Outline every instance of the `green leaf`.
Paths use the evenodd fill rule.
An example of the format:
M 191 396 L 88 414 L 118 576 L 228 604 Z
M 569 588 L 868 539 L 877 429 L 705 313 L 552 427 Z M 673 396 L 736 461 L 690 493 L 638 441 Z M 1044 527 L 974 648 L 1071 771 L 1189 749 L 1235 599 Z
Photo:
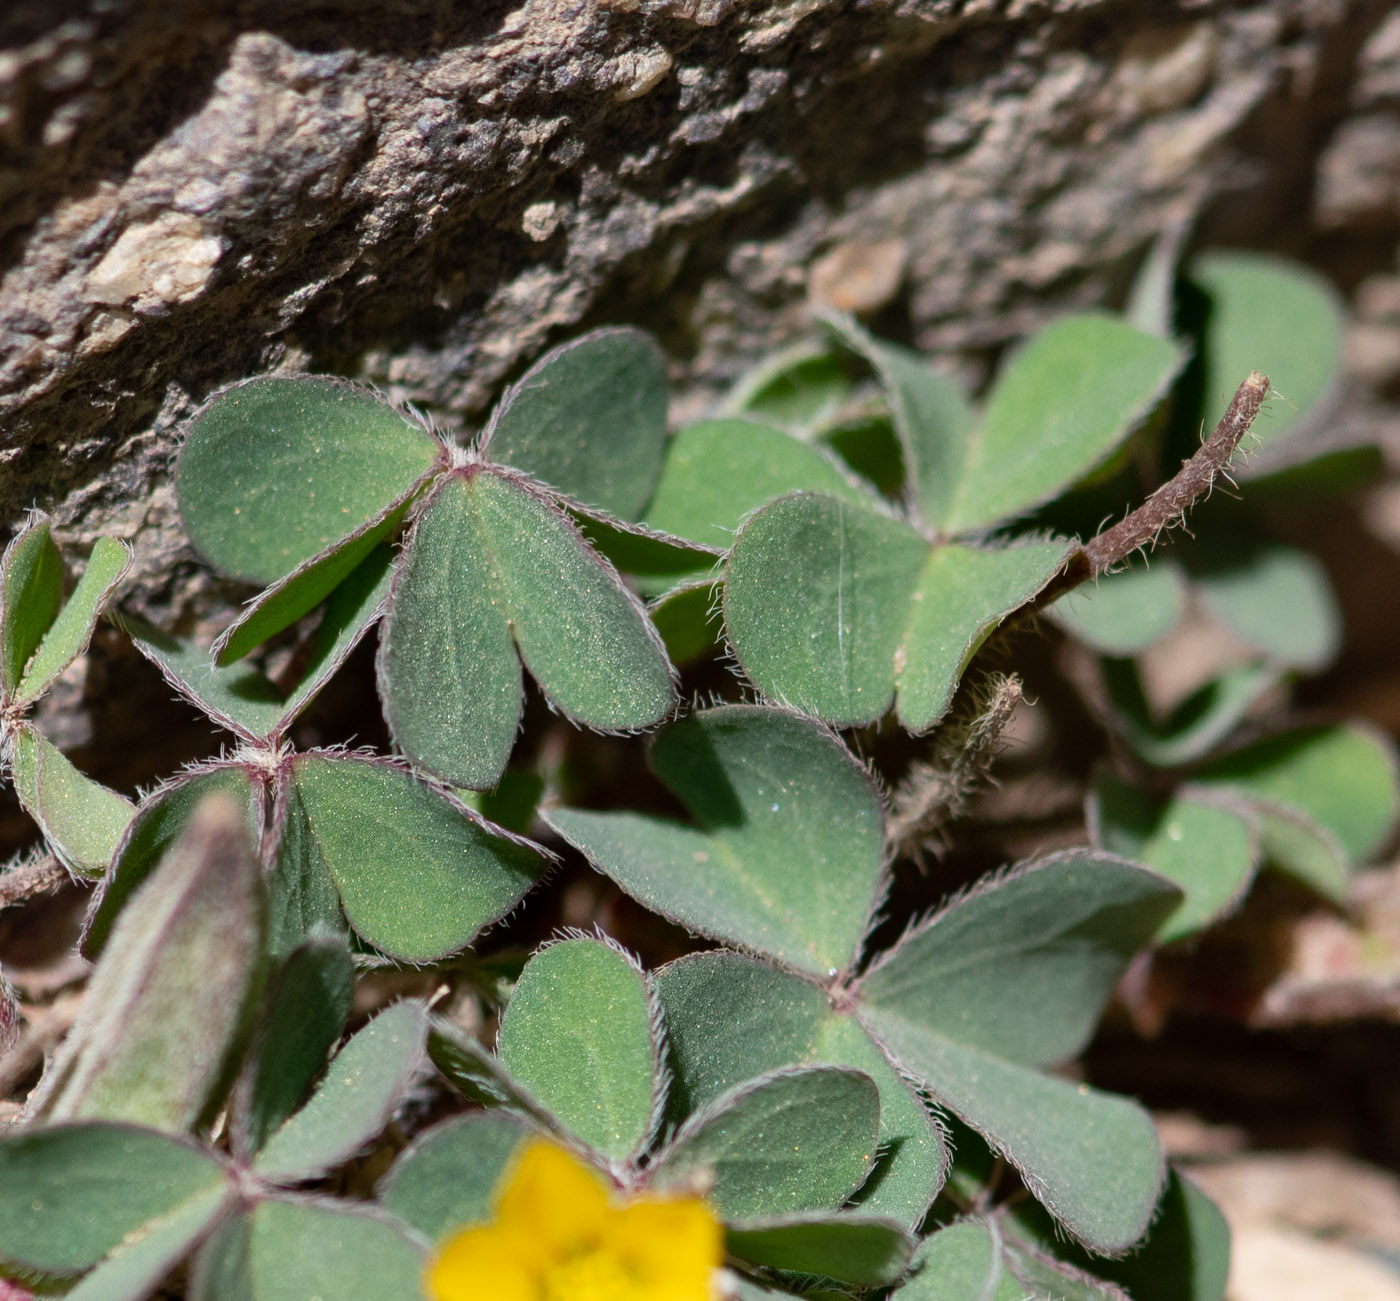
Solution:
M 648 727 L 669 713 L 676 699 L 670 664 L 639 603 L 557 507 L 523 482 L 479 470 L 444 482 L 420 519 L 392 600 L 379 661 L 387 720 L 398 744 L 416 761 L 456 785 L 481 788 L 494 785 L 508 757 L 521 709 L 520 671 L 511 640 L 550 701 L 567 716 L 594 728 L 624 730 Z
M 35 700 L 86 650 L 98 618 L 110 595 L 126 573 L 131 563 L 131 551 L 124 543 L 105 537 L 95 543 L 83 574 L 69 599 L 48 627 L 15 693 L 15 703 L 22 704 Z
M 664 356 L 648 334 L 626 327 L 597 329 L 549 351 L 503 397 L 486 431 L 481 449 L 492 461 L 519 469 L 585 504 L 598 507 L 626 519 L 635 519 L 651 494 L 661 462 L 666 428 L 668 397 Z
M 286 695 L 256 667 L 243 661 L 220 668 L 211 661 L 211 651 L 168 635 L 139 620 L 125 619 L 122 625 L 140 652 L 153 662 L 178 693 L 222 726 L 253 742 L 266 742 L 285 733 L 296 718 L 325 685 L 384 611 L 394 573 L 394 552 L 385 544 L 373 549 L 332 591 L 315 630 L 296 654 L 301 666 L 299 682 Z
M 840 742 L 816 724 L 776 709 L 756 706 L 727 706 L 694 714 L 668 729 L 652 748 L 651 766 L 699 822 L 699 830 L 649 817 L 556 809 L 547 814 L 549 823 L 639 902 L 686 926 L 766 954 L 790 968 L 826 977 L 852 966 L 869 917 L 883 893 L 883 806 L 870 778 Z
M 412 494 L 444 453 L 440 443 L 426 428 L 395 410 L 379 395 L 339 379 L 324 376 L 274 375 L 245 380 L 220 391 L 192 418 L 176 469 L 176 490 L 185 527 L 193 544 L 211 563 L 230 575 L 259 583 L 273 583 Z
M 219 794 L 234 801 L 245 813 L 251 843 L 260 844 L 262 829 L 261 789 L 255 792 L 249 773 L 241 764 L 211 764 L 155 791 L 141 802 L 116 852 L 112 865 L 90 907 L 81 942 L 83 954 L 91 959 L 101 954 L 115 921 L 129 899 L 186 830 L 197 807 L 210 794 Z
M 1139 788 L 1104 774 L 1093 784 L 1087 816 L 1097 848 L 1143 863 L 1180 887 L 1186 897 L 1158 930 L 1157 941 L 1167 944 L 1199 930 L 1232 911 L 1249 887 L 1259 850 L 1249 821 L 1229 809 L 1195 799 L 1183 790 L 1164 802 L 1153 799 Z
M 1300 880 L 1339 906 L 1345 906 L 1351 874 L 1351 864 L 1336 837 L 1305 814 L 1286 806 L 1269 804 L 1261 801 L 1254 804 L 1251 811 L 1255 823 L 1261 854 L 1266 863 Z
M 1154 240 L 1135 273 L 1124 312 L 1127 323 L 1147 334 L 1169 339 L 1174 331 L 1178 268 L 1183 244 L 1189 233 L 1187 223 L 1177 221 L 1164 228 Z
M 496 1186 L 519 1145 L 535 1132 L 521 1119 L 504 1112 L 476 1111 L 443 1122 L 421 1133 L 396 1161 L 378 1190 L 380 1205 L 431 1240 L 439 1240 L 458 1226 L 491 1220 Z
M 489 553 L 468 480 L 453 476 L 440 482 L 410 534 L 393 591 L 380 644 L 378 664 L 385 719 L 397 745 L 411 760 L 455 785 L 483 789 L 494 785 L 503 771 L 515 739 L 522 708 L 522 677 L 506 611 L 497 590 L 498 564 Z
M 78 1017 L 30 1103 L 31 1114 L 54 1120 L 122 1120 L 173 1131 L 191 1130 L 217 1106 L 231 1079 L 229 1058 L 246 1023 L 245 1014 L 261 980 L 264 901 L 260 869 L 248 835 L 245 811 L 229 798 L 216 794 L 199 803 L 179 838 L 118 916 L 104 954 L 91 976 Z
M 682 665 L 714 653 L 722 641 L 721 622 L 717 606 L 717 582 L 708 578 L 677 586 L 653 602 L 648 608 L 648 616 L 661 638 L 672 664 Z
M 69 1274 L 92 1266 L 141 1227 L 195 1198 L 230 1186 L 220 1161 L 190 1142 L 140 1127 L 103 1121 L 12 1129 L 0 1136 L 0 1258 L 14 1266 L 47 1274 Z
M 347 918 L 357 933 L 384 953 L 411 961 L 431 961 L 462 949 L 487 925 L 511 910 L 540 874 L 539 851 L 532 844 L 495 832 L 448 795 L 381 761 L 310 753 L 296 757 L 291 763 L 295 816 L 306 819 L 302 842 L 309 859 L 302 872 L 324 871 L 333 879 Z
M 311 1082 L 324 1066 L 327 1054 L 342 1033 L 351 1008 L 354 974 L 349 948 L 339 936 L 317 936 L 292 949 L 278 969 L 253 1048 L 249 1053 L 234 1093 L 229 1128 L 233 1149 L 241 1160 L 247 1161 L 296 1109 Z
M 706 1173 L 713 1180 L 707 1197 L 725 1220 L 742 1220 L 837 1207 L 861 1184 L 874 1158 L 878 1136 L 879 1106 L 877 1089 L 869 1077 L 855 1070 L 821 1067 L 774 1071 L 722 1094 L 711 1106 L 693 1115 L 648 1168 L 648 1182 L 659 1191 L 679 1187 Z
M 437 1016 L 431 1020 L 428 1044 L 429 1054 L 442 1075 L 469 1101 L 489 1107 L 500 1107 L 534 1121 L 539 1129 L 553 1133 L 557 1127 L 553 1118 L 523 1087 L 513 1080 L 497 1057 L 459 1027 Z
M 896 1281 L 908 1267 L 914 1244 L 907 1229 L 891 1220 L 830 1212 L 801 1214 L 729 1225 L 726 1232 L 726 1251 L 757 1266 L 816 1275 L 860 1287 L 884 1286 Z
M 206 1244 L 195 1264 L 190 1291 L 191 1301 L 306 1301 L 310 1298 L 372 1298 L 376 1301 L 422 1301 L 420 1279 L 424 1264 L 424 1249 L 397 1223 L 377 1209 L 342 1201 L 331 1202 L 269 1197 L 256 1203 L 242 1219 L 232 1222 Z
M 989 397 L 980 428 L 975 432 L 945 527 L 956 532 L 987 526 L 1023 513 L 1048 500 L 1098 466 L 1149 413 L 1159 401 L 1181 364 L 1181 354 L 1172 343 L 1140 332 L 1110 316 L 1094 314 L 1065 317 L 1038 333 L 1004 366 Z
M 879 374 L 888 395 L 905 464 L 905 478 L 919 516 L 929 528 L 944 529 L 969 456 L 975 416 L 960 386 L 951 378 L 928 366 L 918 354 L 877 340 L 850 317 L 831 315 L 826 319 L 848 346 L 866 358 Z
M 746 675 L 767 696 L 842 727 L 874 721 L 888 709 L 894 694 L 897 652 L 905 636 L 909 607 L 929 552 L 925 541 L 909 526 L 871 510 L 852 506 L 830 496 L 801 493 L 780 498 L 748 519 L 736 541 L 727 565 L 724 595 L 725 623 L 737 658 Z
M 1131 1301 L 1120 1289 L 1056 1258 L 1047 1251 L 1019 1242 L 1009 1232 L 1003 1246 L 1004 1255 L 1012 1272 L 1035 1297 L 1055 1301 Z
M 851 469 L 862 479 L 872 483 L 885 498 L 899 500 L 904 489 L 905 481 L 902 451 L 890 418 L 875 411 L 855 414 L 824 433 L 822 441 Z
M 1159 559 L 1150 565 L 1141 564 L 1102 576 L 1096 584 L 1085 583 L 1056 601 L 1047 612 L 1052 619 L 1089 647 L 1105 655 L 1124 657 L 1139 653 L 1172 631 L 1181 619 L 1186 603 L 1186 587 L 1180 569 L 1169 560 Z
M 403 1100 L 404 1091 L 425 1062 L 426 1014 L 421 1003 L 406 1001 L 389 1006 L 349 1039 L 332 1060 L 326 1075 L 305 1105 L 272 1134 L 254 1161 L 253 1168 L 263 1178 L 280 1184 L 314 1178 L 343 1163 L 382 1130 L 394 1108 Z
M 785 1066 L 838 1065 L 861 1070 L 875 1082 L 880 1096 L 880 1132 L 877 1162 L 854 1198 L 863 1214 L 889 1217 L 909 1228 L 917 1228 L 943 1181 L 948 1156 L 938 1127 L 924 1105 L 849 1014 L 835 1011 L 825 991 L 757 960 L 722 951 L 690 955 L 663 967 L 652 979 L 665 1013 L 672 1076 L 671 1111 L 675 1119 L 712 1103 L 725 1088 Z
M 394 573 L 395 554 L 388 545 L 379 545 L 330 594 L 316 629 L 307 642 L 300 680 L 283 701 L 274 733 L 283 733 L 340 667 L 370 629 L 384 613 Z
M 235 1196 L 231 1187 L 216 1187 L 196 1194 L 165 1214 L 144 1224 L 124 1237 L 109 1257 L 65 1295 L 78 1301 L 145 1301 L 205 1234 Z
M 905 728 L 916 733 L 931 728 L 946 712 L 958 682 L 975 653 L 1007 615 L 1033 598 L 1062 567 L 1074 545 L 1067 542 L 1024 543 L 995 550 L 948 544 L 930 551 L 912 597 L 907 629 L 896 663 L 898 717 Z
M 623 586 L 615 572 L 591 549 L 565 514 L 526 483 L 490 473 L 477 474 L 469 483 L 486 551 L 496 569 L 496 585 L 522 659 L 552 704 L 568 717 L 597 729 L 630 730 L 653 726 L 672 710 L 677 700 L 670 663 L 640 604 Z
M 570 515 L 588 542 L 621 572 L 634 576 L 638 590 L 643 593 L 663 592 L 680 582 L 689 580 L 712 569 L 722 549 L 686 539 L 641 523 L 630 523 L 603 514 L 575 509 Z
M 1134 1104 L 1026 1070 L 1070 1057 L 1083 1046 L 1125 965 L 1181 900 L 1177 888 L 1133 864 L 1085 851 L 1068 851 L 986 884 L 913 929 L 857 985 L 859 1018 L 902 1070 L 981 1133 L 1017 1166 L 1029 1186 L 1075 1236 L 1101 1250 L 1121 1250 L 1145 1231 L 1160 1185 L 1162 1162 L 1151 1120 Z
M 1163 1183 L 1163 1160 L 1153 1123 L 1145 1111 L 1132 1101 L 1027 1069 L 991 1052 L 976 1049 L 935 1034 L 922 1034 L 908 1023 L 875 1012 L 865 1019 L 902 1067 L 914 1075 L 933 1096 L 982 1134 L 1017 1168 L 1028 1188 L 1073 1236 L 1098 1252 L 1120 1252 L 1138 1241 L 1147 1229 Z
M 852 389 L 846 361 L 823 346 L 803 343 L 782 350 L 767 358 L 741 380 L 724 405 L 727 414 L 740 415 L 747 414 L 799 436 L 819 428 L 835 417 Z
M 271 822 L 276 836 L 268 878 L 268 953 L 274 959 L 283 959 L 314 936 L 331 936 L 348 943 L 350 932 L 336 883 L 325 862 L 323 850 L 298 793 L 292 770 L 285 767 L 279 776 Z
M 1288 732 L 1231 752 L 1201 769 L 1194 780 L 1241 797 L 1286 806 L 1309 817 L 1332 834 L 1352 863 L 1364 863 L 1379 849 L 1393 826 L 1400 801 L 1393 743 L 1368 727 L 1354 724 L 1306 728 Z
M 36 730 L 20 724 L 12 731 L 12 775 L 17 798 L 38 824 L 54 853 L 71 871 L 86 875 L 98 875 L 107 870 L 136 809 L 126 798 L 86 777 Z
M 956 545 L 929 546 L 906 525 L 824 495 L 796 494 L 779 499 L 748 519 L 729 557 L 724 597 L 726 622 L 735 654 L 747 675 L 766 695 L 842 727 L 872 722 L 886 711 L 897 688 L 900 720 L 911 730 L 926 730 L 944 714 L 963 669 L 1000 621 L 1035 595 L 1060 570 L 1073 544 L 1066 542 L 1027 542 L 995 550 Z
M 700 422 L 680 431 L 669 443 L 659 481 L 644 518 L 650 526 L 727 551 L 745 515 L 773 499 L 796 490 L 818 491 L 855 504 L 870 504 L 874 494 L 856 485 L 849 474 L 824 452 L 774 428 L 745 419 L 727 418 Z
M 1235 635 L 1270 657 L 1273 662 L 1292 668 L 1316 671 L 1327 665 L 1340 650 L 1342 635 L 1341 615 L 1324 566 L 1308 553 L 1277 544 L 1251 545 L 1233 542 L 1227 547 L 1210 548 L 1191 564 L 1195 590 L 1209 612 Z
M 1102 661 L 1104 681 L 1112 711 L 1111 724 L 1139 757 L 1154 767 L 1174 767 L 1198 760 L 1228 737 L 1260 699 L 1278 684 L 1281 670 L 1264 662 L 1229 667 L 1184 698 L 1160 724 L 1154 719 L 1132 660 L 1106 659 Z
M 11 700 L 20 688 L 27 665 L 57 616 L 62 599 L 63 567 L 61 556 L 52 539 L 48 516 L 33 513 L 7 546 L 0 564 L 0 693 Z
M 127 617 L 121 625 L 139 652 L 156 666 L 168 683 L 183 697 L 219 725 L 252 742 L 265 741 L 277 732 L 287 712 L 281 692 L 261 671 L 244 661 L 222 669 L 214 666 L 210 650 L 170 635 L 141 620 Z
M 1190 1179 L 1172 1171 L 1148 1239 L 1137 1251 L 1121 1260 L 1094 1261 L 1094 1270 L 1127 1289 L 1134 1301 L 1224 1301 L 1230 1261 L 1230 1229 L 1219 1209 Z
M 524 967 L 501 1022 L 498 1051 L 502 1064 L 565 1128 L 610 1161 L 622 1163 L 639 1152 L 651 1135 L 661 1102 L 661 1065 L 658 1020 L 642 972 L 632 958 L 602 940 L 574 937 L 541 949 Z
M 1270 404 L 1268 418 L 1255 424 L 1254 434 L 1270 447 L 1301 427 L 1333 389 L 1339 368 L 1344 312 L 1336 289 L 1319 275 L 1291 261 L 1258 252 L 1218 251 L 1197 256 L 1188 269 L 1187 278 L 1207 300 L 1207 316 L 1201 350 L 1203 406 L 1199 417 L 1206 429 L 1212 428 L 1249 372 L 1258 368 L 1269 376 L 1273 387 L 1286 400 Z
M 1007 1267 L 1002 1247 L 1002 1236 L 995 1222 L 962 1220 L 941 1229 L 925 1239 L 914 1259 L 915 1274 L 893 1294 L 897 1301 L 1028 1301 L 1026 1291 Z
M 273 584 L 247 605 L 242 615 L 218 637 L 211 648 L 216 665 L 222 667 L 232 664 L 313 610 L 356 570 L 402 521 L 405 507 L 400 503 L 385 509 L 346 538 L 310 558 Z M 379 570 L 387 571 L 393 553 L 386 546 Z
M 862 1007 L 908 1023 L 911 1031 L 990 1051 L 1029 1067 L 1068 1060 L 1085 1045 L 1124 967 L 1181 901 L 1180 890 L 1154 873 L 1120 859 L 1086 850 L 1071 850 L 1022 866 L 1012 874 L 989 880 L 909 932 L 860 981 Z

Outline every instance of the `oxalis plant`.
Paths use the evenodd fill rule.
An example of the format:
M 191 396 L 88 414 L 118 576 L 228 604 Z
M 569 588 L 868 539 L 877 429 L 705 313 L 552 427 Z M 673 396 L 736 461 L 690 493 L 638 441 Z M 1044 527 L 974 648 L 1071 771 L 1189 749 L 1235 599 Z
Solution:
M 1353 723 L 1261 732 L 1259 708 L 1336 651 L 1336 613 L 1321 567 L 1236 507 L 1191 547 L 1152 551 L 1258 442 L 1244 500 L 1364 469 L 1364 451 L 1309 465 L 1286 427 L 1325 409 L 1340 325 L 1331 293 L 1296 267 L 1243 255 L 1209 255 L 1180 270 L 1159 250 L 1121 317 L 1096 312 L 1058 320 L 1010 354 L 981 402 L 925 359 L 837 316 L 820 339 L 762 364 L 714 417 L 668 436 L 664 358 L 638 330 L 599 329 L 546 354 L 506 393 L 478 436 L 459 444 L 375 392 L 330 376 L 267 375 L 221 390 L 189 421 L 174 480 L 188 536 L 214 568 L 264 588 L 209 647 L 118 615 L 120 625 L 181 696 L 228 732 L 231 746 L 130 803 L 85 778 L 35 730 L 27 711 L 84 646 L 127 561 L 119 543 L 101 542 L 65 606 L 60 556 L 40 516 L 19 530 L 0 571 L 0 697 L 8 774 L 59 862 L 98 881 L 81 944 L 94 965 L 81 1013 L 0 1147 L 0 1261 L 27 1289 L 111 1301 L 174 1289 L 194 1298 L 287 1301 L 313 1296 L 578 1301 L 897 1297 L 904 1301 L 1221 1301 L 1229 1242 L 1219 1211 L 1165 1160 L 1146 1111 L 1066 1075 L 1135 954 L 1189 938 L 1231 910 L 1265 864 L 1335 901 L 1394 823 L 1397 779 L 1388 745 Z M 985 642 L 1052 624 L 1090 667 L 1085 701 L 1109 742 L 1089 785 L 1086 845 L 1004 867 L 939 901 L 911 865 L 944 857 L 1024 693 L 1016 675 L 973 667 Z M 482 940 L 567 853 L 705 945 L 653 970 L 606 933 L 561 930 L 530 955 L 494 951 Z M 529 674 L 548 707 L 586 730 L 640 733 L 653 778 L 602 798 L 543 749 L 512 768 Z M 297 717 L 378 623 L 377 687 L 394 754 L 294 745 Z M 1147 698 L 1142 659 L 1189 614 L 1226 622 L 1250 651 L 1165 713 Z M 431 967 L 434 998 L 383 1003 L 346 1038 L 357 971 Z M 733 698 L 682 705 L 676 664 L 702 672 L 725 654 L 735 672 Z M 1261 439 L 1254 426 L 1272 386 L 1291 400 Z M 1103 529 L 1104 500 L 1143 499 Z

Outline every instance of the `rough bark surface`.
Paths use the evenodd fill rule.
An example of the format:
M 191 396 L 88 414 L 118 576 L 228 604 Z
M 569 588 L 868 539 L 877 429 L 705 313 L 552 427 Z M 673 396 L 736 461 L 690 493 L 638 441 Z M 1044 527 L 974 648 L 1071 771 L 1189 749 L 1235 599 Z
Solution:
M 31 504 L 51 510 L 76 549 L 104 530 L 137 546 L 133 600 L 167 619 L 223 598 L 189 559 L 166 479 L 180 421 L 215 386 L 270 367 L 330 369 L 371 379 L 451 426 L 471 427 L 506 378 L 577 325 L 623 319 L 655 329 L 673 357 L 681 410 L 692 410 L 764 349 L 805 331 L 809 292 L 879 312 L 880 327 L 977 365 L 990 349 L 1067 304 L 1111 300 L 1152 238 L 1175 222 L 1227 241 L 1279 247 L 1324 265 L 1349 289 L 1392 260 L 1400 216 L 1400 18 L 1381 3 L 1288 0 L 1262 5 L 1059 0 L 342 0 L 327 4 L 170 0 L 9 0 L 0 15 L 0 501 L 7 524 Z M 1372 274 L 1363 288 L 1372 381 L 1390 384 L 1400 366 L 1400 279 Z

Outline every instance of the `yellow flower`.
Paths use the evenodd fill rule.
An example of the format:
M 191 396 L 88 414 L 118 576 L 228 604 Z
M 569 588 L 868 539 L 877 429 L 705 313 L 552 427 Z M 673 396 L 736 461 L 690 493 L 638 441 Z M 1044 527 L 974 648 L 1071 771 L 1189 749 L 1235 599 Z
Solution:
M 715 1274 L 723 1258 L 723 1229 L 701 1199 L 645 1197 L 623 1202 L 611 1198 L 605 1181 L 564 1149 L 537 1139 L 526 1145 L 495 1191 L 495 1221 L 463 1228 L 444 1241 L 426 1270 L 425 1287 L 433 1301 L 715 1301 Z

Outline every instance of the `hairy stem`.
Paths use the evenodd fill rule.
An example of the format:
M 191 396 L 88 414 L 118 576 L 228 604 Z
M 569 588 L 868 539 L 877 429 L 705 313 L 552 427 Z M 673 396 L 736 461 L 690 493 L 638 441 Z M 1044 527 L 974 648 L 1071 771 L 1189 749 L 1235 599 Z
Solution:
M 1239 387 L 1213 433 L 1172 479 L 1157 489 L 1139 508 L 1083 545 L 1070 559 L 1063 571 L 1037 596 L 1032 608 L 1043 609 L 1060 596 L 1084 582 L 1100 577 L 1135 551 L 1152 548 L 1166 530 L 1180 523 L 1195 504 L 1208 495 L 1218 475 L 1226 470 L 1235 451 L 1250 428 L 1270 388 L 1268 377 L 1254 370 Z
M 40 853 L 29 858 L 20 860 L 0 873 L 0 910 L 22 902 L 34 896 L 55 891 L 72 878 L 52 854 Z

